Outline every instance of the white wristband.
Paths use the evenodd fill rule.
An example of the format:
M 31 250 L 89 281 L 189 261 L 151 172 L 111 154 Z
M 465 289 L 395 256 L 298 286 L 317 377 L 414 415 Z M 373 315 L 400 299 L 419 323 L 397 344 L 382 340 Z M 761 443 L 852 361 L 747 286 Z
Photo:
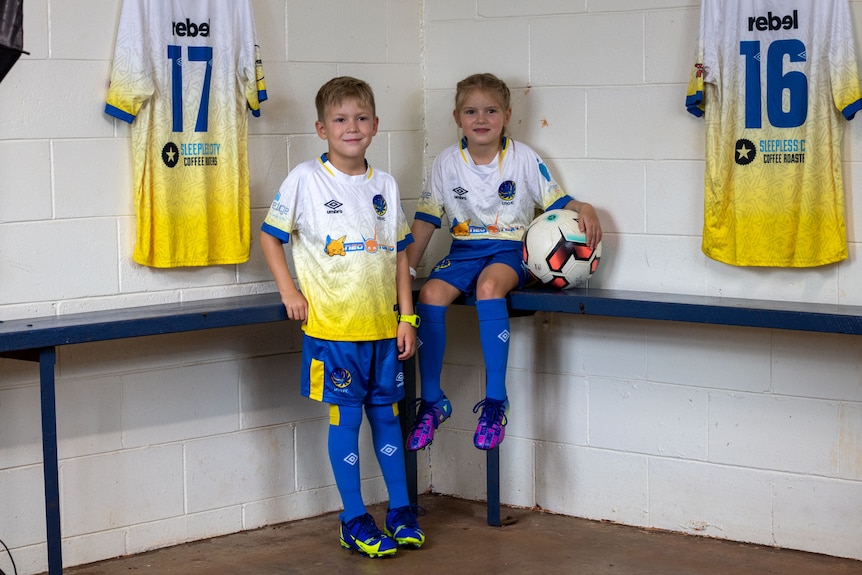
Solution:
M 411 267 L 409 267 L 409 272 L 411 279 L 415 280 L 417 276 L 417 272 L 415 268 Z

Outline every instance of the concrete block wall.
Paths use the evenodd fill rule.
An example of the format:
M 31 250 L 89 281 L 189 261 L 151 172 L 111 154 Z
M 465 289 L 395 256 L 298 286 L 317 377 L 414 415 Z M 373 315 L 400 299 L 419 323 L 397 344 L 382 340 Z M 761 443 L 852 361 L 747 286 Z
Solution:
M 501 453 L 503 502 L 583 517 L 862 559 L 862 430 L 862 371 L 857 337 L 540 313 L 533 317 L 513 319 L 508 379 L 512 407 Z M 511 133 L 540 152 L 555 177 L 570 194 L 596 205 L 604 225 L 603 258 L 592 287 L 859 305 L 859 263 L 860 126 L 849 123 L 843 153 L 851 257 L 840 264 L 805 270 L 737 268 L 709 260 L 700 251 L 703 202 L 704 123 L 685 112 L 684 98 L 697 35 L 700 3 L 696 0 L 565 0 L 529 3 L 514 0 L 426 1 L 426 98 L 429 161 L 458 136 L 451 114 L 456 81 L 472 73 L 489 70 L 506 80 L 515 96 Z M 452 309 L 443 387 L 453 402 L 453 415 L 432 447 L 432 489 L 479 500 L 485 497 L 484 455 L 471 446 L 476 417 L 470 408 L 483 397 L 484 371 L 477 349 L 478 331 L 474 309 Z M 862 2 L 852 2 L 858 51 L 862 32 Z
M 253 0 L 270 95 L 261 118 L 250 120 L 253 225 L 256 229 L 287 170 L 324 149 L 313 131 L 313 95 L 333 75 L 352 74 L 369 80 L 378 98 L 381 131 L 369 153 L 371 163 L 396 175 L 410 214 L 433 156 L 458 137 L 451 114 L 455 82 L 470 73 L 487 70 L 503 76 L 515 93 L 512 133 L 538 150 L 565 189 L 598 207 L 606 231 L 602 266 L 593 286 L 859 305 L 862 268 L 857 259 L 860 130 L 851 122 L 844 148 L 851 258 L 841 264 L 803 271 L 731 268 L 701 255 L 703 125 L 682 107 L 698 21 L 698 0 L 362 0 Z M 513 320 L 509 376 L 513 407 L 502 453 L 504 502 L 596 519 L 861 558 L 862 456 L 862 370 L 856 337 L 540 314 Z M 294 380 L 301 333 L 289 324 L 61 347 L 58 360 L 58 418 L 65 564 L 72 565 L 336 510 L 340 505 L 324 450 L 326 410 L 300 397 Z M 255 241 L 248 264 L 164 271 L 135 266 L 130 257 L 134 226 L 128 127 L 102 114 L 120 0 L 25 0 L 25 55 L 0 86 L 0 320 L 274 290 Z M 0 538 L 11 546 L 20 574 L 46 569 L 37 370 L 32 364 L 0 359 Z M 456 412 L 420 462 L 420 488 L 484 500 L 484 456 L 472 447 L 473 404 L 482 398 L 483 371 L 474 309 L 452 309 L 445 377 Z M 369 502 L 386 498 L 366 434 L 363 438 L 365 493 Z M 448 243 L 439 233 L 422 269 L 426 272 Z M 862 5 L 852 1 L 858 40 L 862 29 Z

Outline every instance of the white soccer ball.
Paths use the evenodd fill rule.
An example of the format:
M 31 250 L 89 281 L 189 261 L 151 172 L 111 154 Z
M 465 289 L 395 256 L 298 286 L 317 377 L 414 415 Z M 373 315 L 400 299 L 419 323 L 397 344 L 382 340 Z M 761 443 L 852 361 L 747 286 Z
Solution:
M 595 272 L 600 261 L 602 248 L 600 241 L 594 250 L 587 245 L 585 234 L 579 230 L 579 214 L 571 210 L 558 209 L 545 212 L 533 220 L 527 228 L 523 241 L 523 257 L 527 268 L 531 275 L 546 285 L 563 289 L 573 288 L 583 285 Z

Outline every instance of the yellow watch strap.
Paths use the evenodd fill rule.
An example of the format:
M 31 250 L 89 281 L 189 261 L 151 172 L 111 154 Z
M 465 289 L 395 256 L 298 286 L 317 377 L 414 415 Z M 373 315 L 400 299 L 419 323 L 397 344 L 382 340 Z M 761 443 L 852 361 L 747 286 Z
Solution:
M 418 328 L 420 324 L 420 318 L 417 314 L 406 315 L 402 315 L 398 314 L 398 321 L 407 323 L 411 324 L 414 328 Z

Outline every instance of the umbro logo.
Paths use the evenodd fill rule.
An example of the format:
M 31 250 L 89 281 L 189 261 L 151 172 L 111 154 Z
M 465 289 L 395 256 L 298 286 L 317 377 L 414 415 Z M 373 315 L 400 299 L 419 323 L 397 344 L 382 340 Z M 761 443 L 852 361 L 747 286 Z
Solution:
M 501 341 L 506 342 L 510 339 L 510 332 L 507 330 L 500 332 L 497 337 L 501 340 Z
M 455 188 L 454 187 L 453 191 L 456 195 L 460 196 L 464 196 L 464 195 L 469 193 L 469 191 L 460 186 Z
M 327 213 L 330 214 L 343 213 L 343 210 L 339 209 L 344 205 L 336 200 L 331 200 L 324 204 L 328 209 Z

